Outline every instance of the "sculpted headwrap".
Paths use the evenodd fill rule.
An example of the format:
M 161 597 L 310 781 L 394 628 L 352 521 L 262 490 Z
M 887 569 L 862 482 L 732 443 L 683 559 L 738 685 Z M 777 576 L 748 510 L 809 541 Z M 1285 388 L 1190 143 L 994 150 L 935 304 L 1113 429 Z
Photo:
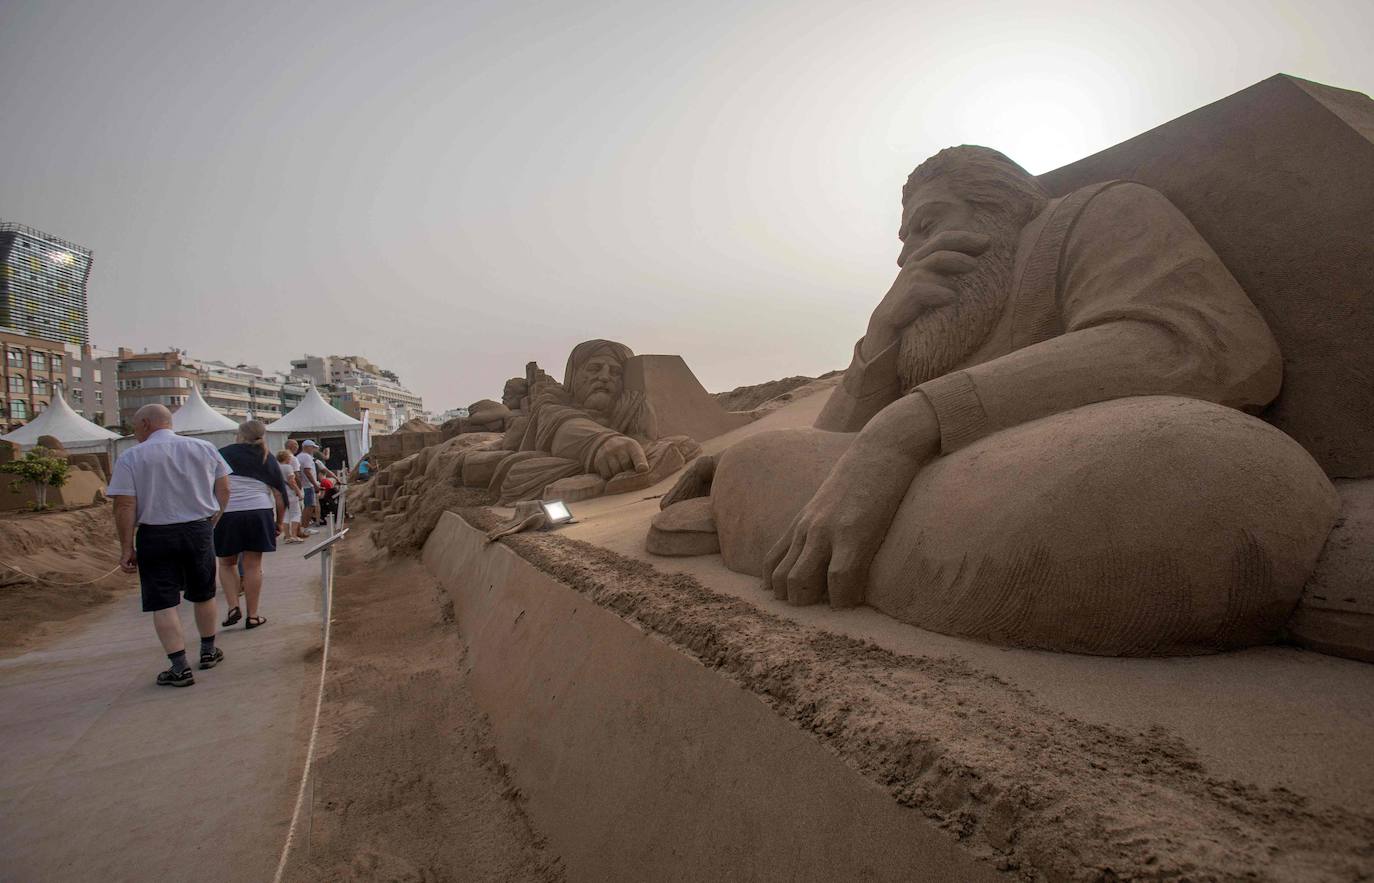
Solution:
M 605 425 L 623 434 L 642 439 L 652 439 L 657 437 L 654 415 L 642 392 L 623 389 L 610 414 L 597 414 Z M 608 355 L 622 366 L 635 355 L 628 346 L 618 342 L 602 339 L 595 339 L 579 343 L 572 351 L 566 364 L 563 385 L 568 394 L 572 393 L 575 374 L 591 359 L 599 355 Z

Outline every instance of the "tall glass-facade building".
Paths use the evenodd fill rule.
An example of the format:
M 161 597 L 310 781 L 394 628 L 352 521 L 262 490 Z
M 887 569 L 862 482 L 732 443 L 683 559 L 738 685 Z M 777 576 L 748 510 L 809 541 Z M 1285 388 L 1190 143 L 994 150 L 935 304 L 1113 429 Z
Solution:
M 92 251 L 55 236 L 20 224 L 0 222 L 0 325 L 42 338 L 80 345 L 89 344 L 87 298 L 86 287 L 92 260 Z

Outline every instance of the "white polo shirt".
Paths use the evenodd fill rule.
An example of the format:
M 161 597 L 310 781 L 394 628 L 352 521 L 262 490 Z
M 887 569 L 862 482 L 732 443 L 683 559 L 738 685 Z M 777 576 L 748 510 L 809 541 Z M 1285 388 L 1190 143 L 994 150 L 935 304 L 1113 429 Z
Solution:
M 315 462 L 313 456 L 305 451 L 302 451 L 296 455 L 298 467 L 300 471 L 308 472 L 312 478 L 316 476 Z M 302 490 L 309 486 L 308 481 L 302 479 Z
M 132 496 L 136 498 L 137 520 L 139 524 L 157 525 L 174 524 L 202 520 L 219 512 L 220 508 L 213 491 L 216 479 L 229 475 L 231 470 L 216 448 L 206 441 L 179 436 L 167 428 L 153 433 L 143 442 L 126 451 L 117 459 L 106 492 L 109 496 Z

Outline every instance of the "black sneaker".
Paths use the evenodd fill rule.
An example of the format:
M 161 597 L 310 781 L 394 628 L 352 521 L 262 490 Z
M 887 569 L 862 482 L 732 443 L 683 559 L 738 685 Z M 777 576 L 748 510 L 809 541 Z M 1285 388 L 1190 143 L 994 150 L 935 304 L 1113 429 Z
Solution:
M 212 652 L 200 654 L 199 663 L 199 668 L 203 670 L 212 668 L 224 660 L 224 653 L 220 648 L 215 647 Z
M 158 686 L 186 687 L 195 684 L 193 673 L 189 667 L 180 672 L 170 669 L 162 672 L 158 674 L 156 682 Z

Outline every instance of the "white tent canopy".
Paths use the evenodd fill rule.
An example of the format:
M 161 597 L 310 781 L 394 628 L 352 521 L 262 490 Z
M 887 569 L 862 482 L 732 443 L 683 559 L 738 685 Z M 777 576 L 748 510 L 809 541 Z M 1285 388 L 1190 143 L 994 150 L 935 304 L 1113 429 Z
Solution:
M 77 452 L 108 451 L 112 441 L 119 438 L 118 434 L 105 429 L 82 417 L 73 410 L 62 394 L 54 395 L 51 403 L 45 410 L 23 426 L 4 436 L 0 440 L 14 442 L 26 449 L 35 446 L 41 436 L 50 435 L 58 439 L 68 451 Z
M 190 398 L 172 414 L 172 426 L 174 433 L 191 435 L 204 433 L 228 431 L 236 433 L 239 424 L 228 417 L 213 409 L 203 398 L 198 387 L 193 384 Z
M 172 415 L 172 430 L 178 434 L 199 438 L 219 448 L 235 442 L 239 423 L 217 411 L 204 400 L 197 385 L 192 385 L 190 397 Z M 115 445 L 118 455 L 139 443 L 136 437 L 129 436 L 119 440 Z
M 366 451 L 362 421 L 349 416 L 326 402 L 312 385 L 298 406 L 267 427 L 269 434 L 278 434 L 277 438 L 293 434 L 343 434 L 346 443 L 348 463 L 356 464 Z

